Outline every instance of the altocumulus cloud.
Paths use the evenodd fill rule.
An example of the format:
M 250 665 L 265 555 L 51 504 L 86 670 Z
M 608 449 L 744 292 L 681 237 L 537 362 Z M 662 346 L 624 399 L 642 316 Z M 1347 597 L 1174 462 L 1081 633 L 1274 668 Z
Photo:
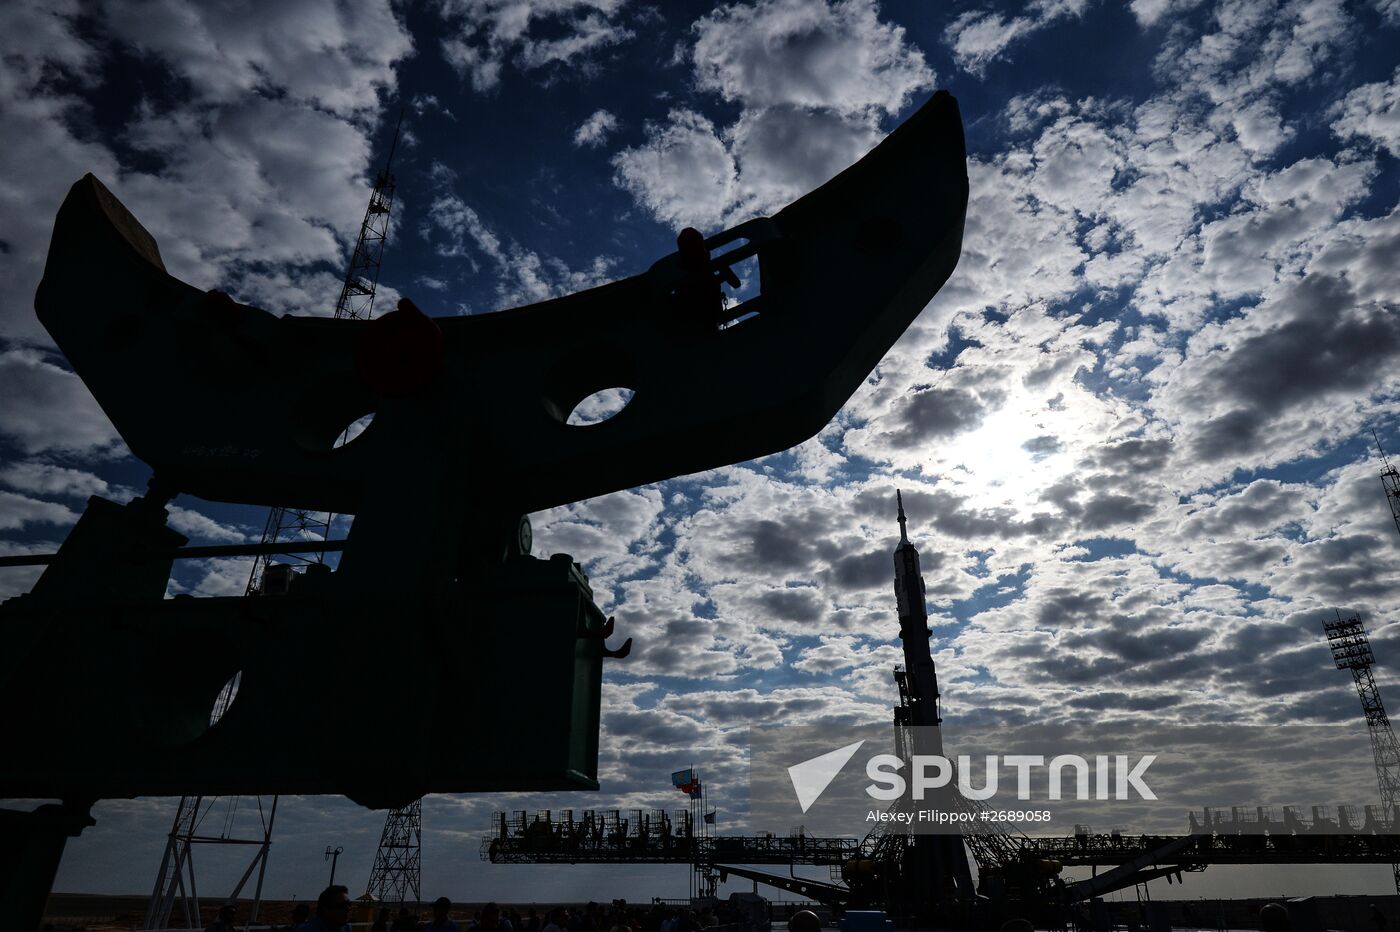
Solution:
M 88 493 L 128 496 L 139 478 L 93 400 L 51 350 L 29 311 L 52 214 L 71 180 L 93 169 L 140 211 L 178 273 L 284 310 L 323 311 L 365 200 L 379 96 L 401 89 L 416 100 L 402 150 L 403 226 L 428 246 L 392 261 L 451 311 L 538 300 L 648 267 L 680 225 L 715 227 L 775 209 L 851 163 L 950 72 L 968 109 L 971 197 L 959 270 L 830 426 L 797 450 L 534 515 L 539 551 L 573 553 L 635 654 L 606 670 L 601 808 L 671 806 L 664 773 L 694 761 L 722 785 L 742 774 L 741 729 L 751 722 L 885 720 L 898 648 L 889 586 L 893 488 L 901 487 L 924 564 L 949 724 L 1066 721 L 1087 713 L 1185 722 L 1339 720 L 1355 710 L 1316 633 L 1332 605 L 1362 610 L 1385 656 L 1400 648 L 1393 605 L 1400 545 L 1365 448 L 1368 423 L 1396 444 L 1400 218 L 1395 197 L 1397 5 L 1243 0 L 1218 10 L 1185 0 L 1135 0 L 1128 15 L 1095 3 L 1034 2 L 1012 12 L 984 4 L 951 12 L 859 1 L 762 0 L 677 11 L 602 0 L 445 0 L 426 10 L 418 36 L 384 2 L 263 8 L 258 23 L 188 4 L 100 4 L 102 38 L 76 27 L 79 5 L 9 3 L 0 13 L 1 162 L 28 187 L 4 192 L 0 377 L 15 387 L 1 415 L 7 551 L 52 547 Z M 107 70 L 122 59 L 178 77 L 130 106 L 119 138 L 90 119 Z M 578 797 L 430 800 L 431 845 L 476 834 L 491 808 L 581 808 Z M 1145 51 L 1124 76 L 1030 71 L 1055 44 L 1131 42 Z M 315 818 L 340 818 L 373 845 L 375 820 L 325 801 L 305 801 L 285 844 L 319 864 Z M 181 500 L 180 525 L 212 541 L 255 533 L 258 519 Z M 482 867 L 429 881 L 491 899 L 544 881 Z M 175 592 L 238 593 L 247 567 L 213 560 L 177 580 Z M 436 73 L 435 84 L 407 87 L 404 76 Z M 148 832 L 157 857 L 165 810 Z
M 722 129 L 692 109 L 674 108 L 665 121 L 650 124 L 644 145 L 620 152 L 614 160 L 618 181 L 661 221 L 714 224 L 773 210 L 824 181 L 863 155 L 881 136 L 881 117 L 900 111 L 916 92 L 932 86 L 934 78 L 921 53 L 907 42 L 903 28 L 880 19 L 878 7 L 868 0 L 848 0 L 833 4 L 803 0 L 767 0 L 754 4 L 721 7 L 695 23 L 689 57 L 698 89 L 742 107 L 737 121 Z

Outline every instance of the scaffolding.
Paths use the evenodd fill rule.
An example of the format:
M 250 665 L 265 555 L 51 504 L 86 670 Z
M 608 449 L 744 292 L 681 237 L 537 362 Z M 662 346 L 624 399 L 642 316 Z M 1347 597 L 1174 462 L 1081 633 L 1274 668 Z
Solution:
M 388 813 L 366 890 L 382 906 L 421 904 L 421 799 Z
M 260 828 L 259 834 L 250 838 L 238 838 L 233 831 L 240 803 L 240 797 L 224 797 L 220 807 L 220 797 L 183 797 L 180 801 L 172 828 L 169 834 L 154 888 L 143 923 L 143 929 L 169 929 L 178 903 L 184 929 L 203 928 L 193 853 L 196 845 L 220 845 L 253 846 L 257 849 L 231 894 L 220 902 L 229 903 L 238 898 L 256 871 L 252 910 L 246 921 L 254 921 L 259 907 L 277 804 L 275 795 L 265 811 L 261 797 L 254 797 Z M 205 823 L 217 809 L 222 823 L 218 834 L 203 834 Z

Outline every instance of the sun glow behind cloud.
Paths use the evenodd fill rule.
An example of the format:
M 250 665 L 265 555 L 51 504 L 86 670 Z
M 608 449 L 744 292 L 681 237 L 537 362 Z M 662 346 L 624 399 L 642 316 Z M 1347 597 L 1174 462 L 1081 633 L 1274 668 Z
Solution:
M 944 447 L 935 449 L 934 460 L 924 469 L 951 483 L 957 492 L 967 498 L 968 505 L 980 508 L 1011 506 L 1025 509 L 1075 467 L 1072 449 L 1055 438 L 1074 435 L 1068 427 L 1078 419 L 1067 403 L 1055 408 L 1046 407 L 1042 398 L 1017 391 L 997 410 L 984 417 L 979 427 L 955 438 Z

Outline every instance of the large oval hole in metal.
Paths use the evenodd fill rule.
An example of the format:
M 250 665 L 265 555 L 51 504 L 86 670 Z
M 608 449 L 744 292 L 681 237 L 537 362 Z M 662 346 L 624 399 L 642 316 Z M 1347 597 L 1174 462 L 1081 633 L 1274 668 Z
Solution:
M 237 696 L 241 681 L 241 670 L 233 675 L 222 688 L 212 707 L 208 725 L 212 728 L 231 708 Z
M 602 423 L 614 417 L 623 410 L 635 395 L 634 390 L 623 387 L 613 387 L 596 392 L 586 397 L 575 405 L 566 422 L 570 426 L 589 426 Z
M 348 425 L 332 446 L 337 449 L 352 442 L 363 433 L 373 420 L 376 415 L 372 412 L 359 418 Z

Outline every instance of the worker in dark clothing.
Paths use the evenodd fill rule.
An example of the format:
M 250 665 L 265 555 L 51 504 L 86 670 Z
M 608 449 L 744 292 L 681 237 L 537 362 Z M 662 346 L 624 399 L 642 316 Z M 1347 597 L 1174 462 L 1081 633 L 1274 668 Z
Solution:
M 235 932 L 235 907 L 232 905 L 224 905 L 219 909 L 216 921 L 206 928 L 205 932 Z
M 433 904 L 433 919 L 423 926 L 423 932 L 460 932 L 458 924 L 450 918 L 450 912 L 452 908 L 451 900 L 446 897 L 439 897 Z
M 699 334 L 710 334 L 716 332 L 725 306 L 725 299 L 720 285 L 722 281 L 737 289 L 741 281 L 728 265 L 717 271 L 705 245 L 703 234 L 694 228 L 686 227 L 677 237 L 678 254 L 682 276 L 673 293 L 685 323 Z
M 349 932 L 349 914 L 351 907 L 351 901 L 348 894 L 348 888 L 342 885 L 333 885 L 326 888 L 318 897 L 315 915 L 299 928 L 303 932 Z
M 1291 932 L 1291 920 L 1286 906 L 1280 903 L 1269 903 L 1262 907 L 1259 912 L 1260 928 L 1265 932 Z
M 407 907 L 401 907 L 398 915 L 393 924 L 393 928 L 392 932 L 418 932 L 418 923 L 416 918 Z

